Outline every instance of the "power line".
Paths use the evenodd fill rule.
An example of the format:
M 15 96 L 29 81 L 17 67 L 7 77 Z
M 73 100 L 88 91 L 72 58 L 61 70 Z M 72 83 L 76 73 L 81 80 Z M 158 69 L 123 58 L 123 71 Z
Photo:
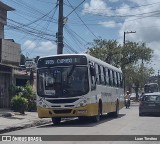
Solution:
M 68 44 L 67 43 L 67 42 L 64 42 L 64 45 L 70 49 L 68 50 L 70 50 L 75 53 L 78 54 L 78 51 L 77 51 Z M 64 40 L 66 41 L 66 39 Z
M 74 8 L 72 6 L 69 2 L 68 0 L 67 0 L 69 4 L 70 4 L 73 9 L 66 17 L 67 17 L 73 13 L 82 3 L 84 3 L 85 0 L 82 1 L 79 5 Z
M 65 27 L 66 28 L 66 30 L 71 37 L 75 43 L 77 48 L 79 48 L 80 51 L 83 51 L 83 49 L 80 47 L 84 45 L 68 30 L 67 27 Z M 79 44 L 81 44 L 79 45 Z M 80 45 L 82 45 L 80 46 Z
M 47 29 L 49 26 L 50 22 L 46 23 L 46 24 L 43 29 L 45 31 L 47 31 Z M 55 9 L 52 16 L 53 18 L 54 16 L 58 6 L 58 2 L 55 7 Z M 33 53 L 34 49 L 32 49 L 32 50 L 29 54 Z
M 74 11 L 78 17 L 85 26 L 92 34 L 96 39 L 99 39 L 89 28 L 84 22 L 81 18 L 77 13 L 78 12 Z M 73 7 L 69 1 L 67 0 L 68 2 L 71 6 L 72 7 Z

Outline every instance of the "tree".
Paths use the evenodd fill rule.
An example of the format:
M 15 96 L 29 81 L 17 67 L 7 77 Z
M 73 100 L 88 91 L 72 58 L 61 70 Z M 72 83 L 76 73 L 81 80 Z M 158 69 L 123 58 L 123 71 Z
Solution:
M 105 40 L 99 39 L 101 40 L 97 39 L 99 40 L 94 40 L 92 44 L 91 42 L 91 47 L 89 48 L 88 49 L 87 53 L 99 59 L 101 59 L 101 60 L 113 65 L 117 67 L 119 67 L 119 63 L 120 55 L 119 56 L 121 49 L 121 47 L 116 40 Z
M 115 40 L 105 40 L 99 39 L 101 40 L 94 40 L 92 44 L 91 42 L 91 47 L 89 48 L 88 49 L 87 53 L 104 61 L 117 67 L 119 67 L 122 69 L 124 77 L 125 87 L 127 83 L 127 86 L 128 84 L 130 89 L 132 85 L 133 84 L 137 84 L 136 86 L 138 87 L 138 83 L 134 79 L 135 74 L 132 73 L 139 73 L 139 70 L 135 71 L 134 68 L 139 69 L 135 66 L 138 64 L 143 63 L 144 65 L 144 62 L 149 63 L 152 57 L 153 52 L 150 48 L 146 46 L 146 44 L 141 42 L 141 43 L 132 42 L 128 42 L 124 45 L 122 46 Z M 150 69 L 145 69 L 148 71 L 150 71 Z M 143 75 L 146 77 L 148 77 L 148 75 Z M 150 75 L 151 73 L 152 72 L 147 73 Z M 129 84 L 128 81 L 131 81 Z M 130 71 L 130 75 L 129 73 Z
M 126 84 L 135 90 L 137 100 L 138 98 L 138 94 L 139 88 L 142 88 L 147 80 L 154 71 L 152 68 L 149 68 L 145 67 L 143 63 L 135 65 L 128 65 L 126 69 L 127 69 L 126 74 L 127 79 L 126 80 Z

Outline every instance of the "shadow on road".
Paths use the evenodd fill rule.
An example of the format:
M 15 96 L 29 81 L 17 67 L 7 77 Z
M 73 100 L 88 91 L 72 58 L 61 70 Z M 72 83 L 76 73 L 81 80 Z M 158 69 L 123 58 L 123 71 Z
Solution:
M 49 124 L 37 127 L 37 128 L 41 128 L 45 127 L 43 128 L 50 127 L 54 127 L 52 126 L 57 127 L 93 127 L 95 126 L 109 121 L 118 119 L 126 115 L 124 114 L 119 114 L 117 118 L 114 118 L 110 115 L 105 115 L 101 116 L 101 120 L 100 121 L 96 123 L 94 122 L 93 121 L 91 118 L 86 118 L 83 120 L 77 119 L 79 118 L 73 118 L 61 120 L 63 121 L 58 125 L 55 126 L 54 124 Z

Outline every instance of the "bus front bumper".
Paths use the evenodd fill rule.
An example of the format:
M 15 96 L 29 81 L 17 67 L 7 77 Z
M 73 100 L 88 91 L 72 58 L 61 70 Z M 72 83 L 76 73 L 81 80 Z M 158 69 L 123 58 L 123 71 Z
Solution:
M 72 108 L 62 109 L 48 108 L 44 108 L 39 106 L 37 107 L 38 117 L 41 118 L 45 118 L 60 117 L 72 117 L 85 116 L 90 117 L 88 116 L 93 116 L 97 115 L 98 111 L 98 105 L 97 103 L 95 104 L 90 104 L 83 107 Z

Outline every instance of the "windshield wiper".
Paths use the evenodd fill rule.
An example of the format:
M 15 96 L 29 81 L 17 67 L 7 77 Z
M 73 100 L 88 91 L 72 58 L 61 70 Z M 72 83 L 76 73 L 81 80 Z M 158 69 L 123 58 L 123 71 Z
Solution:
M 72 75 L 75 68 L 75 65 L 72 65 L 71 69 L 68 75 L 67 76 L 67 81 L 68 79 L 71 75 Z

